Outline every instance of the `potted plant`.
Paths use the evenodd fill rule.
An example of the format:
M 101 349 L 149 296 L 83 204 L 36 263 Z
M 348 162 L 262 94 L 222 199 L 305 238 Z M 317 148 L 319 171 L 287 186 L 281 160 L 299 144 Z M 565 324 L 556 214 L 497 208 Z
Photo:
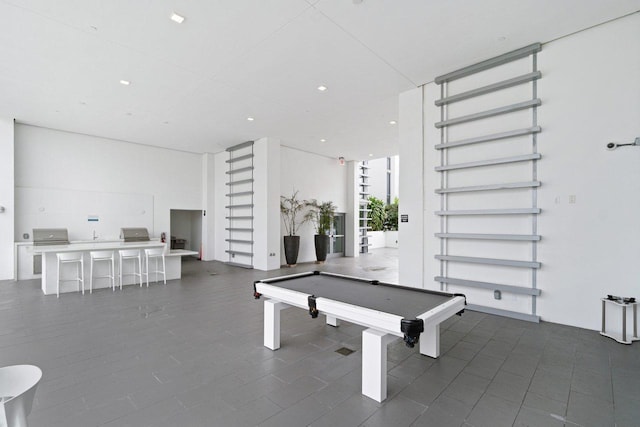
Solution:
M 297 199 L 298 191 L 294 191 L 291 197 L 281 196 L 280 208 L 286 233 L 284 237 L 284 247 L 286 262 L 289 267 L 295 266 L 297 263 L 300 241 L 300 236 L 296 235 L 297 229 L 308 220 L 307 216 L 302 214 L 307 205 L 307 201 Z
M 306 218 L 314 223 L 316 230 L 316 235 L 314 236 L 314 240 L 317 262 L 320 263 L 326 260 L 330 242 L 329 234 L 336 210 L 336 206 L 330 201 L 320 203 L 315 199 L 308 202 L 307 203 L 309 210 L 305 216 Z

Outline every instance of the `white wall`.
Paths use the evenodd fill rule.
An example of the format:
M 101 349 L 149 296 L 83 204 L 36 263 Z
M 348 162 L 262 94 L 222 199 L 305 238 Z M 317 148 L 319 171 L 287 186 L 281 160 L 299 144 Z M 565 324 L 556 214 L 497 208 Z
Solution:
M 151 197 L 153 201 L 152 237 L 159 237 L 161 232 L 169 232 L 170 222 L 170 209 L 202 209 L 201 155 L 158 148 L 72 133 L 19 124 L 15 128 L 15 188 L 44 190 L 53 189 L 69 192 L 89 192 L 119 194 L 129 196 Z M 98 229 L 101 237 L 116 237 L 120 232 L 111 227 L 107 230 Z M 69 232 L 72 239 L 91 239 L 91 235 L 79 236 L 75 226 L 69 226 Z M 16 204 L 16 216 L 21 216 L 23 207 Z M 22 230 L 16 230 L 16 240 L 21 240 Z M 104 212 L 86 212 L 100 216 Z
M 387 187 L 387 157 L 384 158 L 369 160 L 367 165 L 371 168 L 367 171 L 369 176 L 368 183 L 372 185 L 368 189 L 370 194 L 386 203 Z
M 537 302 L 537 312 L 543 320 L 593 329 L 600 328 L 600 298 L 609 293 L 626 296 L 638 296 L 640 226 L 638 220 L 640 209 L 640 148 L 628 147 L 608 152 L 604 146 L 610 141 L 629 142 L 640 134 L 640 16 L 635 14 L 544 45 L 538 56 L 538 66 L 543 76 L 538 85 L 538 96 L 543 100 L 538 112 L 538 121 L 543 129 L 538 138 L 538 149 L 543 157 L 538 163 L 538 178 L 543 183 L 538 192 L 538 205 L 542 210 L 538 223 L 538 231 L 543 237 L 538 246 L 538 260 L 543 264 L 537 275 L 537 285 L 543 291 Z M 439 112 L 432 102 L 439 97 L 439 88 L 433 83 L 424 86 L 424 102 L 420 107 L 404 101 L 417 95 L 417 89 L 401 95 L 401 184 L 403 194 L 415 194 L 423 190 L 426 196 L 424 213 L 425 229 L 423 242 L 409 242 L 408 237 L 416 240 L 418 225 L 400 223 L 400 282 L 419 276 L 426 288 L 437 288 L 433 278 L 437 264 L 432 258 L 438 251 L 439 241 L 432 235 L 439 227 L 439 218 L 433 214 L 437 208 L 433 190 L 439 187 L 439 175 L 432 170 L 440 155 L 432 147 L 438 142 L 432 126 L 439 118 Z M 407 124 L 403 116 L 416 114 L 424 107 L 424 139 L 425 165 L 407 165 L 407 161 L 421 157 L 421 146 L 408 147 L 403 126 L 415 127 L 414 123 Z M 410 263 L 405 256 L 408 245 L 424 247 L 425 272 L 419 263 Z M 406 178 L 424 167 L 423 187 L 410 184 Z M 473 251 L 475 242 L 457 242 L 457 252 Z M 400 213 L 406 213 L 414 201 L 405 196 L 401 202 Z M 484 102 L 481 98 L 477 105 L 480 112 Z M 569 203 L 570 196 L 575 196 L 575 203 Z
M 280 195 L 291 195 L 293 191 L 298 190 L 298 198 L 303 199 L 316 199 L 320 202 L 331 201 L 338 207 L 337 212 L 347 212 L 347 221 L 353 208 L 347 204 L 347 166 L 339 166 L 337 159 L 329 158 L 305 152 L 288 147 L 282 145 L 281 150 L 280 173 Z M 311 224 L 304 224 L 300 230 L 300 249 L 298 263 L 316 261 L 313 235 L 315 231 Z M 281 247 L 281 255 L 280 264 L 285 265 L 283 243 L 284 227 L 281 223 L 280 243 Z
M 14 217 L 15 213 L 14 196 L 14 123 L 13 119 L 4 118 L 0 118 L 0 207 L 4 208 L 4 212 L 0 212 L 0 280 L 5 280 L 14 278 Z
M 605 146 L 609 141 L 630 142 L 640 135 L 640 14 L 635 14 L 545 45 L 539 56 L 539 66 L 544 75 L 539 87 L 539 93 L 545 103 L 538 111 L 543 130 L 538 139 L 543 158 L 539 165 L 539 176 L 543 183 L 540 193 L 540 205 L 543 211 L 539 221 L 539 228 L 543 238 L 539 246 L 539 257 L 544 264 L 538 276 L 543 293 L 538 309 L 544 320 L 599 329 L 600 297 L 610 294 L 640 297 L 640 147 L 624 147 L 614 151 L 606 151 Z M 576 204 L 568 204 L 569 195 L 576 195 Z

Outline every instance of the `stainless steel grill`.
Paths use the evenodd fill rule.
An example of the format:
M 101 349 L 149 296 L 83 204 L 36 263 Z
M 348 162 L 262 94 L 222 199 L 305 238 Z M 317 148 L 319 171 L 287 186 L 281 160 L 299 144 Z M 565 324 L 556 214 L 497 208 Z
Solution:
M 53 245 L 68 245 L 69 243 L 68 232 L 66 228 L 43 228 L 41 229 L 33 229 L 33 242 L 34 246 Z
M 121 232 L 120 234 L 122 239 L 126 242 L 135 242 L 148 241 L 150 240 L 148 230 L 145 228 L 121 228 Z

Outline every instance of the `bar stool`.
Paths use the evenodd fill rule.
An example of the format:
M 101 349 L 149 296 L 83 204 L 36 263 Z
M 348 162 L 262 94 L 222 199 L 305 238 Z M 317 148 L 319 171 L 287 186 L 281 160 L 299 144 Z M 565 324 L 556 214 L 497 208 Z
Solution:
M 165 261 L 164 248 L 150 248 L 145 250 L 145 259 L 146 273 L 144 273 L 146 276 L 146 282 L 147 288 L 149 285 L 149 276 L 151 272 L 155 273 L 156 281 L 158 283 L 158 273 L 162 273 L 165 286 L 166 284 L 166 266 Z M 150 272 L 149 267 L 149 262 L 150 258 L 154 259 L 155 263 L 155 270 Z M 159 270 L 158 262 L 160 258 L 162 261 L 162 270 Z
M 92 293 L 92 285 L 94 277 L 97 278 L 107 278 L 111 279 L 112 290 L 115 291 L 115 266 L 114 251 L 90 251 L 90 293 Z M 98 275 L 94 276 L 93 271 L 94 263 L 98 263 L 100 262 L 107 262 L 108 264 L 110 274 L 102 275 Z
M 122 289 L 123 280 L 123 276 L 131 275 L 139 278 L 140 282 L 140 287 L 142 287 L 142 261 L 139 249 L 128 249 L 124 250 L 119 250 L 119 273 L 120 289 Z M 125 260 L 134 260 L 133 269 L 133 273 L 123 273 Z M 136 265 L 135 260 L 137 260 L 137 264 L 138 268 L 136 273 Z
M 58 275 L 57 278 L 57 296 L 59 299 L 60 282 L 69 281 L 78 281 L 78 292 L 80 289 L 80 284 L 82 284 L 82 293 L 84 296 L 84 269 L 83 252 L 62 252 L 56 254 L 57 258 Z M 76 277 L 72 279 L 62 279 L 62 266 L 66 264 L 76 264 Z

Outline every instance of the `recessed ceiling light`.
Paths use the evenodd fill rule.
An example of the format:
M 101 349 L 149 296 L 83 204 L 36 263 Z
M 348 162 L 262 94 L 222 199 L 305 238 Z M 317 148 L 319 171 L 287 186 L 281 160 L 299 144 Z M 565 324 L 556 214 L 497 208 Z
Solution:
M 391 125 L 396 125 L 397 123 L 397 121 L 393 120 L 392 120 L 388 123 Z
M 324 139 L 320 139 L 320 142 L 326 142 L 326 139 L 322 138 Z
M 321 85 L 317 87 L 318 91 L 324 92 L 325 91 L 329 88 L 325 87 L 327 86 Z
M 254 118 L 252 117 L 247 117 L 247 121 L 254 121 Z
M 373 157 L 373 154 L 371 153 L 370 152 L 369 157 Z
M 130 81 L 126 80 L 120 80 L 120 82 L 121 84 L 126 86 L 130 85 Z
M 174 13 L 173 12 L 170 19 L 175 22 L 181 24 L 185 19 L 184 17 L 178 14 Z

